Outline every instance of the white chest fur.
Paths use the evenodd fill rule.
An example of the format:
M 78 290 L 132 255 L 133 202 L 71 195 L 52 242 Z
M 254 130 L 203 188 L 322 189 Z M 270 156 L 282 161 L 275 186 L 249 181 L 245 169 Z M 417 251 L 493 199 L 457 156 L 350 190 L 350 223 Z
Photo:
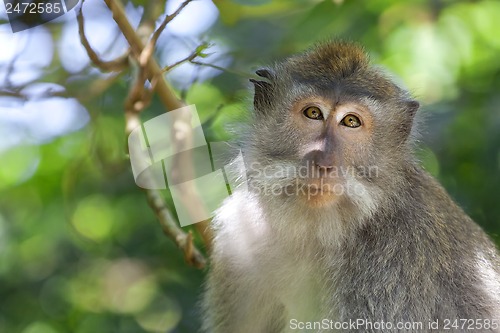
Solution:
M 288 227 L 282 225 L 277 229 L 270 224 L 268 212 L 263 212 L 255 197 L 251 197 L 248 193 L 236 192 L 226 203 L 217 216 L 218 240 L 225 253 L 232 258 L 231 261 L 245 278 L 247 285 L 252 285 L 248 290 L 256 290 L 269 295 L 271 299 L 276 300 L 284 306 L 285 331 L 289 331 L 291 320 L 306 322 L 322 320 L 321 305 L 322 294 L 321 289 L 320 270 L 306 247 L 296 244 L 301 243 L 305 233 L 311 232 L 311 227 L 298 223 L 296 214 Z M 286 223 L 286 218 L 291 216 L 274 211 L 271 218 L 280 218 L 282 223 Z
M 291 321 L 306 322 L 318 321 L 321 320 L 321 290 L 319 280 L 313 266 L 303 261 L 297 261 L 290 257 L 290 261 L 284 260 L 281 267 L 277 269 L 276 273 L 281 274 L 279 278 L 275 277 L 275 282 L 278 286 L 275 290 L 276 295 L 284 305 L 285 309 L 285 313 L 286 327 L 289 328 Z

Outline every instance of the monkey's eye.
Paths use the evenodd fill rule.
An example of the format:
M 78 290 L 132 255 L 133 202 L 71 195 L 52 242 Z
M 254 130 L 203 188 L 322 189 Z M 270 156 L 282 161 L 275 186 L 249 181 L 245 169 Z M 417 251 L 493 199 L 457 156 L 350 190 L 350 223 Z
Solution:
M 350 114 L 346 116 L 341 120 L 341 125 L 348 127 L 355 128 L 361 126 L 361 122 L 359 118 L 357 116 Z
M 307 108 L 303 111 L 304 115 L 308 118 L 316 120 L 324 120 L 323 115 L 320 109 L 317 107 L 312 106 Z

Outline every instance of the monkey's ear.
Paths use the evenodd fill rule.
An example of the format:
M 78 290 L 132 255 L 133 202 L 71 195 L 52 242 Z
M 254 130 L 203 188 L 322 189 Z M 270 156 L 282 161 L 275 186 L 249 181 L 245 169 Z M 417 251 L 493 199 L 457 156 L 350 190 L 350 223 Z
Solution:
M 410 99 L 404 101 L 404 108 L 407 113 L 404 117 L 405 119 L 402 124 L 401 128 L 401 132 L 403 140 L 406 140 L 409 136 L 412 130 L 414 117 L 420 105 L 418 101 Z
M 254 101 L 254 105 L 257 110 L 265 104 L 269 104 L 272 90 L 273 84 L 274 75 L 271 70 L 263 68 L 256 71 L 256 74 L 263 79 L 258 78 L 254 79 L 254 78 L 249 79 L 254 85 L 255 90 Z
M 418 101 L 414 100 L 407 100 L 405 102 L 407 110 L 410 113 L 412 120 L 420 106 L 420 104 Z

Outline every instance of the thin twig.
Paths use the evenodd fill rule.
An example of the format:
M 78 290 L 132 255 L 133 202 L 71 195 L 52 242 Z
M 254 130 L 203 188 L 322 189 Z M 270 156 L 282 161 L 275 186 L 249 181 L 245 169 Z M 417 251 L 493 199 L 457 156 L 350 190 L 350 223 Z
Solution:
M 254 74 L 252 74 L 242 71 L 226 68 L 212 64 L 208 63 L 200 62 L 201 61 L 192 60 L 191 63 L 200 66 L 210 67 L 221 71 L 234 74 L 243 77 L 247 79 L 252 78 L 257 79 L 260 81 L 266 81 L 266 79 Z
M 65 91 L 57 91 L 50 89 L 48 89 L 41 93 L 31 94 L 27 94 L 23 92 L 19 89 L 12 90 L 0 90 L 0 97 L 11 97 L 19 99 L 24 101 L 49 98 L 54 97 L 60 97 L 67 98 L 71 96 Z M 36 96 L 36 99 L 32 98 Z
M 94 64 L 100 69 L 105 72 L 116 71 L 120 71 L 124 69 L 128 66 L 128 59 L 129 51 L 117 58 L 111 61 L 105 61 L 101 59 L 93 49 L 90 44 L 85 34 L 83 13 L 82 12 L 84 0 L 82 2 L 79 8 L 77 15 L 77 19 L 79 31 L 79 35 L 81 43 L 85 49 L 89 57 Z
M 188 62 L 192 62 L 198 55 L 197 51 L 195 51 L 186 57 L 168 66 L 164 67 L 161 71 L 163 73 L 167 72 L 183 63 Z
M 222 71 L 226 72 L 230 72 L 231 70 L 213 64 L 200 62 L 198 61 L 191 61 L 191 63 L 201 66 L 211 67 L 212 68 Z
M 163 21 L 160 25 L 154 32 L 151 38 L 141 53 L 139 58 L 139 62 L 141 66 L 145 66 L 151 57 L 159 37 L 164 30 L 168 23 L 174 19 L 192 0 L 186 0 L 181 4 L 175 12 L 170 15 L 167 15 Z

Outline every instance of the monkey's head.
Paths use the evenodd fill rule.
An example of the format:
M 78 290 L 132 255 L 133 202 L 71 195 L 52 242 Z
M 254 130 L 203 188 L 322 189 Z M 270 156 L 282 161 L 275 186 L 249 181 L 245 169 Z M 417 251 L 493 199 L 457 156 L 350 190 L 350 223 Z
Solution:
M 400 181 L 403 168 L 412 162 L 410 142 L 414 116 L 419 106 L 418 102 L 411 99 L 408 93 L 394 83 L 378 69 L 370 65 L 366 53 L 357 45 L 344 42 L 331 42 L 320 45 L 308 52 L 288 59 L 272 67 L 256 71 L 262 80 L 251 80 L 255 87 L 254 105 L 255 109 L 250 144 L 247 151 L 250 179 L 255 181 L 254 186 L 270 195 L 291 196 L 300 197 L 313 206 L 325 206 L 343 199 L 364 200 L 368 194 L 389 191 L 394 183 Z

